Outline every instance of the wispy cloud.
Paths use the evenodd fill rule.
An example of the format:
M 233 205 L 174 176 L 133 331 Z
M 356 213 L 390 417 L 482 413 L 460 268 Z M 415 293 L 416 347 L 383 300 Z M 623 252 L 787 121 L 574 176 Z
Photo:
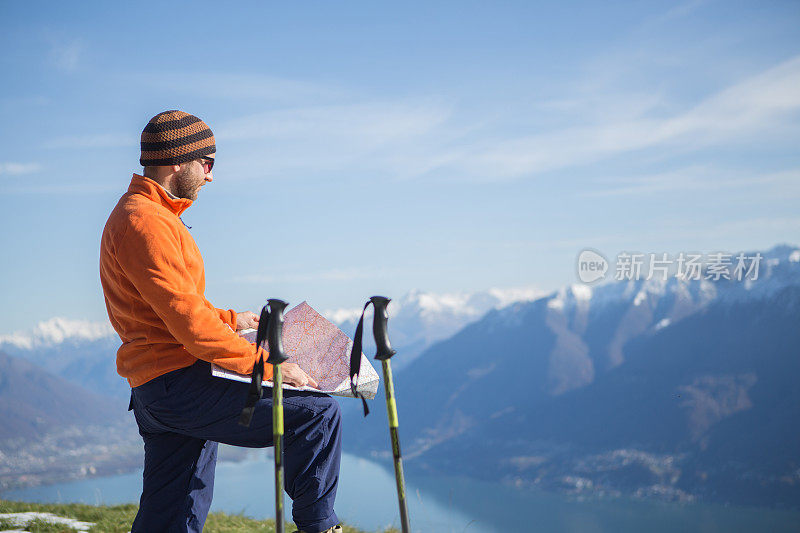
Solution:
M 749 231 L 758 234 L 762 235 L 766 232 L 787 231 L 800 232 L 800 217 L 780 216 L 771 217 L 767 216 L 759 217 L 745 218 L 722 223 L 712 227 L 703 229 L 704 234 L 708 232 L 712 235 L 718 234 L 727 237 L 733 234 L 743 234 Z
M 477 144 L 464 153 L 459 162 L 465 170 L 491 178 L 512 178 L 595 162 L 603 158 L 653 147 L 667 147 L 689 149 L 720 145 L 739 140 L 753 140 L 766 133 L 798 131 L 797 115 L 800 105 L 800 55 L 792 59 L 712 95 L 686 111 L 659 118 L 641 117 L 546 132 L 531 136 Z
M 800 132 L 797 116 L 800 106 L 800 55 L 680 108 L 672 101 L 668 106 L 662 94 L 632 96 L 618 93 L 588 94 L 583 90 L 559 100 L 544 100 L 533 108 L 545 109 L 557 118 L 549 124 L 572 123 L 570 127 L 554 128 L 531 126 L 531 135 L 497 137 L 494 130 L 502 120 L 473 111 L 468 116 L 451 101 L 427 99 L 372 102 L 356 101 L 346 104 L 289 107 L 248 115 L 220 124 L 215 130 L 221 142 L 239 143 L 242 156 L 257 149 L 263 175 L 282 175 L 288 172 L 344 169 L 357 173 L 415 177 L 434 172 L 448 179 L 490 181 L 519 179 L 558 170 L 596 163 L 609 158 L 655 148 L 662 150 L 659 157 L 770 139 L 780 144 Z M 249 169 L 236 169 L 238 175 L 245 175 Z M 595 109 L 593 113 L 583 114 L 584 109 Z
M 40 194 L 45 195 L 52 194 L 59 195 L 72 194 L 76 195 L 99 194 L 116 191 L 119 191 L 119 185 L 114 183 L 106 183 L 102 184 L 92 183 L 66 183 L 40 184 L 27 182 L 3 187 L 0 191 L 3 194 Z
M 317 281 L 349 281 L 361 279 L 371 279 L 384 277 L 392 273 L 386 269 L 376 269 L 351 268 L 347 269 L 334 269 L 317 272 L 299 273 L 287 273 L 270 275 L 264 274 L 257 274 L 232 277 L 231 281 L 235 283 L 260 284 L 275 283 L 303 283 Z
M 262 105 L 266 104 L 315 101 L 326 101 L 342 97 L 352 97 L 351 92 L 334 85 L 250 73 L 204 72 L 202 76 L 202 83 L 186 83 L 187 79 L 197 78 L 197 71 L 185 72 L 171 71 L 167 73 L 136 73 L 136 84 L 179 93 L 182 99 L 188 94 L 200 95 L 214 99 L 231 100 L 256 100 Z
M 595 181 L 601 186 L 593 190 L 585 190 L 577 193 L 582 196 L 599 197 L 658 194 L 673 191 L 683 192 L 690 191 L 709 191 L 732 190 L 746 188 L 753 191 L 769 187 L 780 187 L 782 194 L 800 195 L 800 168 L 790 169 L 784 171 L 763 173 L 759 172 L 751 173 L 706 166 L 691 166 L 677 170 L 641 176 L 599 179 Z
M 587 90 L 588 83 L 558 99 L 545 99 L 531 105 L 554 118 L 544 125 L 573 124 L 567 127 L 548 127 L 533 121 L 528 135 L 499 136 L 504 118 L 483 114 L 480 109 L 467 112 L 444 98 L 408 98 L 378 101 L 365 99 L 355 91 L 281 78 L 222 73 L 209 75 L 203 89 L 224 98 L 257 98 L 262 111 L 213 124 L 219 147 L 230 155 L 228 171 L 243 180 L 300 173 L 345 171 L 351 174 L 413 178 L 433 173 L 447 180 L 496 181 L 530 178 L 544 173 L 593 164 L 624 154 L 660 149 L 659 157 L 770 139 L 783 144 L 800 133 L 800 55 L 682 107 L 656 91 L 651 94 L 622 93 L 600 83 L 601 90 Z M 687 172 L 653 175 L 629 184 L 620 183 L 603 192 L 586 192 L 590 195 L 634 194 L 681 188 L 713 187 L 713 181 L 688 183 Z M 89 149 L 136 146 L 136 134 L 104 133 L 55 138 L 43 143 L 46 148 Z M 684 9 L 695 9 L 701 4 L 689 3 Z M 186 85 L 175 81 L 176 89 Z
M 294 108 L 272 111 L 244 117 L 225 123 L 219 133 L 220 137 L 231 139 L 304 139 L 311 133 L 316 139 L 328 142 L 341 142 L 341 138 L 361 146 L 373 147 L 381 144 L 428 133 L 434 128 L 444 123 L 451 113 L 450 107 L 424 102 L 396 102 L 389 101 Z
M 85 47 L 81 40 L 75 39 L 59 39 L 52 42 L 50 53 L 50 59 L 57 69 L 68 72 L 76 70 L 80 63 Z
M 51 98 L 40 95 L 26 95 L 24 96 L 4 96 L 0 97 L 0 109 L 11 109 L 18 110 L 26 108 L 37 108 L 52 104 Z
M 130 134 L 112 133 L 77 135 L 60 137 L 48 140 L 43 143 L 43 148 L 54 149 L 68 148 L 69 149 L 93 148 L 138 147 L 139 140 L 138 136 Z
M 297 107 L 265 112 L 241 117 L 222 124 L 214 131 L 221 143 L 238 143 L 244 146 L 257 146 L 259 160 L 264 162 L 262 169 L 266 174 L 302 170 L 316 170 L 333 171 L 345 169 L 396 175 L 418 174 L 449 160 L 447 152 L 431 150 L 452 136 L 452 128 L 448 123 L 453 113 L 452 106 L 437 100 L 356 102 L 348 104 Z
M 41 170 L 42 166 L 37 163 L 27 163 L 8 162 L 4 163 L 0 163 L 0 175 L 11 175 L 11 176 L 35 173 Z
M 675 4 L 662 14 L 653 17 L 646 26 L 651 27 L 659 23 L 671 22 L 672 21 L 684 18 L 694 13 L 699 9 L 711 3 L 710 0 L 691 0 L 686 2 Z

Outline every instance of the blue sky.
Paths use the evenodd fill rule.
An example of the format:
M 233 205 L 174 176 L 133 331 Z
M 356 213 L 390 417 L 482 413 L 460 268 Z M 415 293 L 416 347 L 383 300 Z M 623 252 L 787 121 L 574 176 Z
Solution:
M 766 249 L 778 243 L 800 244 L 800 3 L 676 2 L 645 3 L 427 2 L 396 4 L 371 2 L 235 3 L 54 3 L 0 2 L 0 250 L 0 335 L 27 328 L 52 316 L 103 321 L 106 317 L 98 275 L 99 238 L 105 220 L 138 167 L 139 133 L 152 115 L 174 107 L 198 115 L 214 129 L 218 149 L 213 181 L 184 216 L 205 257 L 208 297 L 216 306 L 256 310 L 268 296 L 308 302 L 320 309 L 355 307 L 374 292 L 398 297 L 413 288 L 442 292 L 533 286 L 550 290 L 575 281 L 575 257 L 588 246 L 612 256 L 621 250 L 662 252 Z

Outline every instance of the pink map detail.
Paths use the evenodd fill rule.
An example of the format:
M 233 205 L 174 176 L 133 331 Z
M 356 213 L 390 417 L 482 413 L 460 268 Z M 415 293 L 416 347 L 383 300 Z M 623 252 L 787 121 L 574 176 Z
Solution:
M 346 397 L 353 397 L 350 386 L 349 373 L 349 359 L 353 343 L 351 339 L 334 324 L 327 320 L 304 301 L 287 312 L 284 317 L 283 340 L 284 349 L 289 362 L 296 363 L 320 385 L 320 390 L 328 394 Z M 372 400 L 376 394 L 380 378 L 366 356 L 362 352 L 360 370 L 357 390 L 365 397 Z M 250 382 L 250 376 L 237 374 L 212 364 L 212 374 L 217 377 L 246 382 Z M 239 334 L 251 342 L 255 342 L 256 330 L 246 330 Z M 284 389 L 299 390 L 318 390 L 308 387 L 299 388 L 284 384 Z M 272 387 L 272 381 L 263 381 L 264 386 Z

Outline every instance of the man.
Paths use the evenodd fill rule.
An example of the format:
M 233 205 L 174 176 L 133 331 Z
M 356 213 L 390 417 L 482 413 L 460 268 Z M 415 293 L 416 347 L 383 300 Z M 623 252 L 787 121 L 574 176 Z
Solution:
M 216 148 L 213 134 L 206 124 L 195 116 L 174 109 L 154 116 L 142 131 L 140 164 L 144 167 L 143 175 L 134 174 L 127 192 L 123 195 L 109 217 L 101 238 L 100 273 L 109 319 L 123 342 L 117 353 L 117 371 L 132 385 L 131 404 L 144 444 L 145 453 L 142 496 L 132 532 L 201 532 L 211 503 L 218 443 L 250 447 L 272 446 L 272 401 L 269 393 L 258 403 L 249 429 L 237 424 L 250 384 L 211 377 L 211 364 L 249 375 L 257 358 L 255 345 L 246 341 L 234 331 L 258 326 L 256 313 L 217 309 L 204 296 L 205 282 L 203 261 L 199 249 L 180 216 L 196 200 L 201 188 L 211 182 Z M 285 489 L 293 501 L 293 518 L 300 531 L 312 533 L 341 531 L 333 507 L 338 481 L 341 446 L 341 426 L 338 403 L 323 393 L 284 391 L 285 446 Z M 294 363 L 282 364 L 285 383 L 317 387 L 316 382 Z M 265 379 L 272 377 L 272 365 L 265 365 Z

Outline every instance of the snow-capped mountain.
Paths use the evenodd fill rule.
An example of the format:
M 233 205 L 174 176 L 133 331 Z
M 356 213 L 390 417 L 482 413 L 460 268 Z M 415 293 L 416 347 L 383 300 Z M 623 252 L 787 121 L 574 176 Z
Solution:
M 650 279 L 638 279 L 618 281 L 612 279 L 597 285 L 575 284 L 557 291 L 547 296 L 552 302 L 549 306 L 566 308 L 590 301 L 593 306 L 612 304 L 621 300 L 631 300 L 636 306 L 648 301 L 659 300 L 667 295 L 678 300 L 706 304 L 717 298 L 729 300 L 758 298 L 768 296 L 790 284 L 795 284 L 800 266 L 800 247 L 782 244 L 765 251 L 740 252 L 747 258 L 758 257 L 756 269 L 740 279 L 731 276 L 736 261 L 732 259 L 725 273 L 716 280 L 709 259 L 705 257 L 695 278 L 671 272 L 666 278 L 655 276 Z
M 779 245 L 767 251 L 745 252 L 746 257 L 761 256 L 758 273 L 740 280 L 721 277 L 717 279 L 710 273 L 708 264 L 704 263 L 696 279 L 672 275 L 666 278 L 639 279 L 619 281 L 612 280 L 595 286 L 575 284 L 560 289 L 542 299 L 547 309 L 547 326 L 557 339 L 551 355 L 551 376 L 570 371 L 574 375 L 570 378 L 554 377 L 553 391 L 562 391 L 591 382 L 596 370 L 616 366 L 624 360 L 623 348 L 628 341 L 644 334 L 651 334 L 694 314 L 716 301 L 732 302 L 750 301 L 767 298 L 789 285 L 799 284 L 800 276 L 800 250 L 797 246 Z M 595 333 L 587 329 L 594 318 L 603 316 L 603 330 L 596 333 L 610 336 L 602 353 L 589 357 L 585 336 Z M 487 317 L 486 323 L 489 328 L 493 322 L 507 324 L 520 321 L 519 311 L 528 305 L 524 303 L 515 303 Z
M 120 344 L 119 337 L 108 322 L 93 322 L 82 320 L 73 320 L 56 317 L 36 325 L 31 331 L 14 333 L 10 335 L 0 336 L 0 351 L 26 360 L 37 365 L 58 376 L 96 393 L 125 398 L 130 394 L 129 386 L 116 372 L 116 352 Z
M 116 372 L 116 352 L 120 343 L 119 337 L 108 322 L 95 322 L 55 317 L 36 325 L 32 330 L 0 336 L 0 351 L 30 361 L 71 382 L 99 393 L 126 398 L 130 391 L 127 384 Z M 541 295 L 542 291 L 530 288 L 513 289 L 492 289 L 482 292 L 451 294 L 435 294 L 415 290 L 390 303 L 391 325 L 391 338 L 395 347 L 402 351 L 402 356 L 397 358 L 396 368 L 401 368 L 432 343 L 450 336 L 466 324 L 479 318 L 489 310 L 501 307 L 513 301 L 529 300 Z M 353 335 L 360 310 L 342 309 L 323 313 L 349 335 Z M 375 352 L 371 335 L 364 335 L 366 353 Z
M 0 335 L 0 348 L 8 350 L 9 348 L 26 350 L 41 349 L 64 343 L 79 344 L 83 342 L 99 340 L 108 337 L 114 337 L 116 333 L 108 322 L 94 322 L 83 320 L 74 320 L 56 317 L 37 324 L 30 332 L 18 332 L 4 336 Z
M 417 356 L 434 343 L 449 337 L 468 324 L 480 318 L 490 310 L 501 308 L 518 301 L 531 301 L 543 295 L 544 291 L 531 287 L 502 289 L 493 288 L 486 291 L 440 294 L 413 290 L 402 297 L 391 301 L 388 308 L 390 337 L 393 347 L 398 350 L 398 356 L 392 359 L 395 370 L 399 370 L 411 363 Z M 330 310 L 322 313 L 352 338 L 361 312 L 361 308 Z M 375 352 L 374 342 L 371 335 L 364 336 L 364 351 L 368 356 Z M 365 316 L 366 323 L 371 325 L 372 309 L 370 308 Z
M 615 281 L 595 286 L 571 285 L 532 302 L 519 302 L 491 312 L 430 348 L 395 377 L 395 389 L 408 465 L 436 473 L 457 470 L 465 475 L 577 492 L 628 493 L 682 499 L 700 496 L 723 501 L 795 504 L 800 494 L 800 432 L 796 423 L 800 414 L 800 391 L 795 383 L 800 370 L 800 260 L 799 247 L 779 246 L 762 253 L 765 267 L 753 281 L 671 278 L 667 280 Z M 354 451 L 386 455 L 380 428 L 362 422 L 358 414 L 346 422 L 358 432 L 358 440 L 344 440 Z M 375 416 L 385 417 L 383 402 L 374 402 Z
M 781 245 L 764 252 L 758 279 L 738 281 L 706 279 L 707 265 L 698 280 L 672 276 L 665 280 L 611 281 L 597 285 L 574 284 L 545 295 L 534 289 L 439 295 L 414 291 L 390 303 L 390 338 L 399 355 L 393 359 L 394 367 L 406 367 L 394 377 L 405 450 L 409 466 L 546 487 L 653 495 L 681 498 L 704 494 L 720 500 L 763 503 L 759 498 L 788 503 L 800 501 L 800 434 L 798 428 L 800 393 L 795 382 L 800 370 L 797 320 L 800 316 L 800 247 Z M 53 318 L 28 332 L 0 337 L 0 351 L 23 358 L 93 391 L 126 398 L 128 386 L 116 373 L 115 354 L 120 340 L 107 324 Z M 367 423 L 353 408 L 344 444 L 358 452 L 386 453 L 384 424 Z M 360 309 L 325 312 L 349 335 L 353 333 Z M 385 420 L 384 401 L 374 401 L 372 418 Z M 36 371 L 18 364 L 8 366 L 36 376 Z M 17 416 L 9 406 L 3 414 Z

